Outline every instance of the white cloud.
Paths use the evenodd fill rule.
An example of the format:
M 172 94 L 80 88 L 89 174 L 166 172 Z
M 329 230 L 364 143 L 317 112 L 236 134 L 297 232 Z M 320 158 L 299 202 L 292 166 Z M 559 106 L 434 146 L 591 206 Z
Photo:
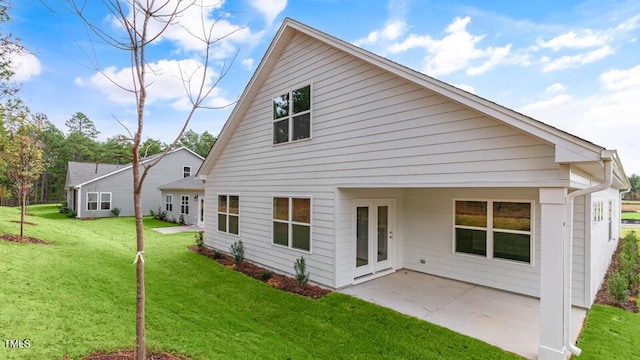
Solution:
M 475 94 L 475 89 L 473 86 L 464 84 L 449 84 L 451 85 L 468 92 L 471 93 Z
M 251 6 L 263 14 L 268 25 L 272 24 L 274 19 L 286 8 L 287 4 L 287 0 L 251 0 L 250 3 Z
M 248 70 L 252 70 L 254 66 L 254 59 L 252 58 L 246 58 L 241 61 L 241 64 Z
M 159 21 L 150 21 L 148 27 L 148 38 L 152 38 L 164 30 L 159 39 L 171 41 L 177 46 L 176 52 L 203 52 L 206 48 L 205 38 L 213 42 L 210 49 L 210 54 L 214 59 L 229 58 L 236 50 L 235 44 L 256 44 L 265 32 L 252 33 L 249 27 L 241 24 L 234 24 L 230 21 L 231 17 L 222 8 L 224 1 L 216 0 L 206 0 L 182 2 L 178 0 L 169 0 L 168 5 L 163 7 L 157 14 L 167 16 L 174 12 L 179 14 L 170 26 L 164 28 L 166 23 Z M 112 25 L 118 28 L 123 28 L 116 18 L 110 17 Z M 128 16 L 130 20 L 133 16 L 130 7 Z M 142 13 L 137 15 L 142 18 Z
M 565 48 L 585 48 L 605 45 L 610 39 L 608 35 L 601 33 L 594 32 L 590 30 L 585 30 L 578 34 L 573 31 L 557 36 L 548 41 L 544 41 L 539 39 L 537 41 L 537 45 L 543 48 L 549 48 L 553 51 L 558 51 Z
M 550 60 L 543 68 L 543 72 L 549 72 L 566 68 L 575 67 L 595 62 L 615 53 L 615 51 L 610 46 L 606 45 L 605 46 L 590 52 L 569 56 L 563 56 L 553 60 Z M 548 61 L 548 58 L 543 58 L 543 62 Z
M 639 27 L 640 27 L 640 14 L 626 20 L 620 24 L 616 27 L 616 30 L 623 31 L 628 31 L 633 30 Z
M 442 39 L 435 39 L 428 35 L 419 35 L 411 34 L 404 41 L 394 43 L 388 50 L 393 53 L 399 53 L 416 48 L 424 48 L 427 54 L 424 59 L 424 72 L 435 76 L 448 74 L 466 68 L 468 76 L 481 74 L 498 65 L 510 63 L 524 63 L 527 58 L 512 56 L 510 44 L 500 47 L 493 47 L 481 48 L 477 45 L 484 39 L 485 35 L 474 35 L 468 32 L 466 28 L 471 21 L 471 17 L 456 17 L 445 30 L 446 34 Z M 472 66 L 472 62 L 484 61 L 478 65 Z
M 626 70 L 611 70 L 602 74 L 599 79 L 603 85 L 603 90 L 622 90 L 636 87 L 640 87 L 640 64 L 634 67 Z
M 354 43 L 357 46 L 375 45 L 382 41 L 391 41 L 395 40 L 405 34 L 407 26 L 405 22 L 401 20 L 395 20 L 390 22 L 389 22 L 383 28 L 370 32 L 367 37 L 356 40 Z
M 204 75 L 204 68 L 201 62 L 191 59 L 179 60 L 161 60 L 156 63 L 149 64 L 150 69 L 147 73 L 147 104 L 151 105 L 157 102 L 170 102 L 175 110 L 188 110 L 191 106 L 184 87 L 188 87 L 190 92 L 195 94 L 199 86 L 199 81 Z M 133 88 L 131 68 L 117 68 L 112 66 L 104 69 L 102 73 L 96 73 L 88 79 L 76 78 L 75 82 L 78 86 L 95 88 L 102 92 L 114 103 L 125 104 L 135 104 L 135 98 L 131 92 L 124 90 Z M 219 88 L 215 88 L 208 99 L 208 103 L 230 103 L 229 99 L 225 100 Z M 215 71 L 209 68 L 205 82 L 205 88 L 212 86 L 218 75 Z M 191 83 L 185 82 L 190 78 L 195 79 Z
M 9 58 L 11 62 L 11 68 L 14 72 L 12 79 L 17 82 L 24 82 L 30 80 L 31 78 L 40 74 L 42 70 L 42 65 L 39 59 L 34 55 L 25 51 L 20 53 L 12 53 Z
M 640 173 L 640 144 L 637 140 L 637 135 L 640 131 L 640 108 L 636 105 L 640 96 L 640 65 L 631 68 L 622 70 L 613 70 L 603 73 L 599 78 L 601 85 L 600 92 L 581 97 L 564 93 L 552 94 L 550 98 L 542 99 L 524 106 L 519 110 L 549 124 L 610 149 L 618 149 L 626 171 L 630 174 L 633 172 Z M 556 87 L 554 83 L 550 88 Z
M 560 83 L 554 83 L 545 90 L 545 93 L 550 94 L 563 93 L 567 91 L 567 87 L 564 85 Z

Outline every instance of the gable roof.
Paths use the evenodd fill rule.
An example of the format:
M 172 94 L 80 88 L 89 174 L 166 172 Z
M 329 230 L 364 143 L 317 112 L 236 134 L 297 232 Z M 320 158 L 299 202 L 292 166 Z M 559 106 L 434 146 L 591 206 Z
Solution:
M 93 163 L 69 162 L 68 167 L 67 183 L 65 187 L 75 187 L 82 186 L 86 184 L 121 172 L 132 168 L 132 163 L 121 165 Z M 180 147 L 168 152 L 167 155 L 180 151 L 186 151 L 203 160 L 203 157 L 186 147 Z M 157 158 L 161 153 L 148 156 L 140 159 L 141 164 L 147 163 Z
M 86 182 L 113 172 L 127 166 L 126 164 L 117 165 L 113 164 L 92 163 L 78 162 L 68 162 L 68 176 L 66 186 L 74 186 Z
M 204 180 L 197 179 L 193 176 L 189 176 L 157 187 L 161 190 L 204 190 Z
M 602 168 L 601 159 L 612 153 L 603 147 L 583 139 L 466 91 L 399 64 L 289 18 L 286 18 L 274 38 L 220 133 L 215 143 L 196 176 L 206 175 L 210 171 L 238 124 L 245 114 L 257 93 L 293 36 L 300 33 L 338 49 L 424 88 L 522 131 L 555 147 L 555 162 L 560 163 L 598 163 L 593 168 Z M 629 183 L 616 153 L 613 157 L 615 174 L 622 186 Z M 593 175 L 601 178 L 602 173 Z

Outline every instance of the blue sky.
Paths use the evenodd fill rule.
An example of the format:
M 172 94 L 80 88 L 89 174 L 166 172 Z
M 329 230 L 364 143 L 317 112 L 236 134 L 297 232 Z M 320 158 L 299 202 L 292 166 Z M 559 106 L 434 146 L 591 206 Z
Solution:
M 285 17 L 289 17 L 400 63 L 608 148 L 618 150 L 628 175 L 640 172 L 640 38 L 640 0 L 583 1 L 561 0 L 552 1 L 364 0 L 251 0 L 221 1 L 205 0 L 210 6 L 207 16 L 212 19 L 229 10 L 233 14 L 219 22 L 217 29 L 221 34 L 236 31 L 212 50 L 214 71 L 237 50 L 238 56 L 227 76 L 219 83 L 209 100 L 210 107 L 233 103 L 240 95 Z M 89 38 L 88 33 L 79 19 L 54 6 L 47 8 L 38 0 L 14 0 L 11 22 L 6 25 L 33 54 L 15 59 L 17 78 L 23 85 L 21 95 L 33 112 L 42 112 L 61 129 L 74 112 L 83 112 L 97 124 L 102 139 L 126 132 L 116 120 L 129 125 L 134 123 L 135 114 L 131 96 L 118 89 L 95 70 L 96 64 L 114 79 L 128 80 L 128 54 Z M 175 27 L 150 51 L 148 60 L 157 70 L 147 106 L 144 136 L 171 142 L 185 118 L 185 94 L 176 69 L 194 69 L 202 58 L 202 50 L 185 31 Z M 208 131 L 217 135 L 232 109 L 199 110 L 190 127 L 199 132 Z M 94 22 L 117 35 L 117 31 L 97 1 L 88 1 Z M 200 22 L 200 12 L 185 14 L 181 21 L 190 28 Z

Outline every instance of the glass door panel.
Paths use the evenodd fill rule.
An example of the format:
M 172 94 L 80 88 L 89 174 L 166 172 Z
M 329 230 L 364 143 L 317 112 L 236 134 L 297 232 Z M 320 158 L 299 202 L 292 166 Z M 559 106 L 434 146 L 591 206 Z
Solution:
M 377 221 L 378 226 L 377 243 L 377 261 L 379 262 L 384 261 L 388 259 L 388 244 L 389 240 L 388 211 L 388 206 L 378 206 L 377 211 L 378 218 Z
M 356 268 L 369 265 L 369 207 L 363 206 L 365 207 L 356 207 L 356 214 Z

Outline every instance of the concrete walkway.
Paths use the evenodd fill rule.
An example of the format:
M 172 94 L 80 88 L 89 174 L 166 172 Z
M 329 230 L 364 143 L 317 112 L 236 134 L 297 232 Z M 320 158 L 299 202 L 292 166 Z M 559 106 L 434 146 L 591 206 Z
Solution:
M 343 289 L 342 292 L 395 310 L 444 327 L 532 359 L 537 358 L 539 337 L 539 300 L 535 298 L 407 270 L 400 270 L 392 274 Z M 577 339 L 587 310 L 575 307 L 572 312 L 572 339 Z
M 192 232 L 203 231 L 204 229 L 194 225 L 188 225 L 184 226 L 165 227 L 159 228 L 151 228 L 153 229 L 150 229 L 163 234 L 171 234 L 183 232 Z

